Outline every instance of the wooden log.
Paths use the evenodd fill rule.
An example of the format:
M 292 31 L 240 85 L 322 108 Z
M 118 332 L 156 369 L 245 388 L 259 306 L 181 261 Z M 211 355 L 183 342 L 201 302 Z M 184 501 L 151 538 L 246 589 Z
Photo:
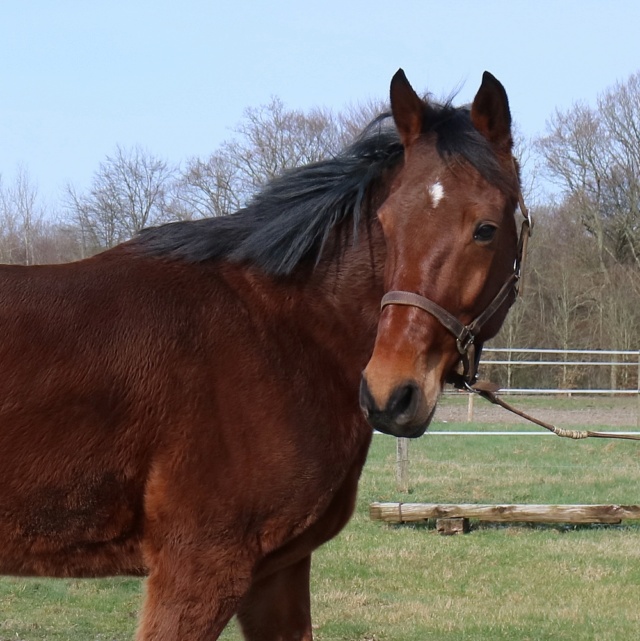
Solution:
M 371 503 L 370 508 L 370 519 L 391 522 L 415 522 L 433 518 L 470 518 L 487 521 L 500 522 L 536 522 L 559 523 L 618 523 L 624 519 L 640 519 L 640 505 L 612 505 L 603 504 L 581 505 L 547 505 L 525 504 L 497 505 L 398 503 Z
M 451 535 L 469 532 L 469 519 L 465 518 L 445 518 L 445 519 L 436 519 L 436 529 L 440 535 Z

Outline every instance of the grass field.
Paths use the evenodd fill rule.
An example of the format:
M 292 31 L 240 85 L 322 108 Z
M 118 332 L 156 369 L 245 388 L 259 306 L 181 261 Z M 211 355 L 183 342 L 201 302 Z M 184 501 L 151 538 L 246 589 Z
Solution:
M 552 436 L 473 436 L 429 435 L 410 444 L 410 494 L 397 493 L 394 482 L 396 441 L 388 436 L 376 436 L 363 475 L 356 514 L 342 534 L 314 554 L 312 593 L 316 641 L 503 641 L 594 641 L 624 641 L 637 638 L 640 621 L 640 524 L 630 523 L 618 526 L 502 526 L 474 523 L 470 535 L 441 538 L 430 524 L 392 526 L 368 520 L 368 506 L 371 501 L 514 503 L 640 503 L 640 442 L 598 440 L 573 442 Z M 0 640 L 121 641 L 132 638 L 144 583 L 131 579 L 88 581 L 2 578 L 0 582 Z M 448 422 L 434 423 L 432 430 L 514 429 L 506 424 Z M 610 403 L 620 413 L 621 404 L 611 398 L 593 401 L 602 415 Z M 543 406 L 564 410 L 581 401 L 559 399 Z M 222 637 L 225 641 L 241 640 L 233 622 Z M 635 399 L 627 400 L 631 426 L 635 423 Z M 444 409 L 463 401 L 445 399 Z M 534 399 L 529 406 L 536 407 L 542 399 Z

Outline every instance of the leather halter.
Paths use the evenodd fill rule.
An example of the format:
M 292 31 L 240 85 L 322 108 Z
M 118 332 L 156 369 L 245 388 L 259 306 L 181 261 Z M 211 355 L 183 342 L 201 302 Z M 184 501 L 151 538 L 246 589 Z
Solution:
M 528 241 L 533 225 L 531 217 L 525 205 L 521 190 L 518 191 L 518 201 L 520 210 L 524 218 L 521 227 L 516 258 L 513 272 L 487 307 L 469 324 L 465 325 L 443 307 L 423 296 L 412 292 L 397 290 L 386 293 L 381 300 L 381 309 L 392 304 L 416 307 L 434 316 L 455 338 L 463 368 L 462 374 L 456 373 L 449 375 L 448 380 L 459 389 L 469 389 L 477 380 L 477 362 L 480 356 L 476 352 L 476 338 L 485 324 L 502 306 L 513 293 L 517 294 L 522 288 L 519 284 L 522 278 L 524 260 Z

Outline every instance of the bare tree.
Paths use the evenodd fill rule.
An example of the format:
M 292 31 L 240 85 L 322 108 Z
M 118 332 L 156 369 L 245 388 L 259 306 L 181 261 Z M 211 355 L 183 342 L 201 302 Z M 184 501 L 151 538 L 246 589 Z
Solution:
M 25 167 L 19 166 L 13 183 L 7 186 L 0 184 L 0 257 L 3 262 L 9 262 L 25 264 L 32 264 L 39 261 L 36 252 L 36 246 L 38 238 L 42 233 L 44 214 L 44 210 L 39 204 L 37 190 Z
M 640 267 L 640 73 L 636 73 L 626 82 L 615 86 L 600 96 L 595 109 L 579 103 L 567 112 L 557 112 L 550 121 L 548 135 L 538 140 L 537 147 L 546 161 L 549 174 L 559 185 L 566 203 L 570 206 L 595 241 L 602 269 L 612 262 L 619 263 L 632 262 Z
M 286 109 L 280 99 L 274 97 L 269 104 L 245 110 L 244 117 L 234 131 L 236 135 L 233 139 L 223 144 L 221 151 L 236 170 L 237 182 L 241 200 L 245 200 L 261 186 L 287 169 L 320 160 L 334 154 L 341 146 L 339 127 L 331 112 L 315 109 L 306 114 L 302 111 Z
M 84 256 L 113 246 L 131 237 L 145 227 L 165 221 L 170 217 L 167 210 L 168 192 L 172 187 L 176 171 L 164 161 L 149 154 L 138 147 L 128 150 L 117 147 L 115 154 L 106 158 L 94 175 L 91 186 L 86 193 L 78 193 L 72 185 L 67 186 L 67 205 L 73 222 L 79 231 Z
M 313 109 L 308 112 L 286 108 L 280 99 L 274 97 L 268 104 L 245 110 L 243 118 L 234 130 L 234 136 L 206 159 L 193 158 L 188 163 L 179 180 L 172 212 L 176 218 L 219 216 L 232 213 L 245 204 L 267 182 L 288 169 L 321 160 L 335 154 L 356 136 L 367 123 L 382 111 L 380 103 L 371 102 L 337 115 L 326 109 Z
M 554 208 L 555 219 L 546 220 L 553 225 L 554 234 L 546 238 L 549 247 L 546 258 L 539 264 L 541 289 L 540 301 L 548 307 L 547 325 L 559 346 L 565 343 L 577 347 L 581 344 L 606 349 L 627 349 L 637 347 L 637 329 L 640 324 L 640 141 L 640 73 L 635 73 L 626 82 L 617 84 L 600 95 L 594 108 L 579 103 L 566 112 L 557 112 L 550 121 L 548 135 L 536 142 L 549 172 L 561 189 L 561 201 Z M 570 242 L 562 242 L 558 220 L 571 230 Z
M 631 260 L 640 268 L 640 71 L 629 78 L 626 83 L 619 83 L 599 99 L 599 106 L 608 138 L 609 181 L 605 204 L 605 211 L 613 212 L 611 219 L 617 244 L 614 252 L 623 260 Z
M 189 160 L 185 169 L 176 184 L 175 197 L 170 207 L 173 217 L 179 219 L 201 218 L 223 216 L 234 212 L 241 206 L 240 193 L 236 169 L 229 158 L 220 152 L 215 152 L 205 160 L 193 158 Z
M 348 106 L 336 115 L 337 117 L 340 133 L 338 144 L 342 147 L 348 144 L 357 138 L 363 131 L 366 127 L 379 117 L 384 114 L 390 115 L 390 106 L 386 103 L 380 100 L 374 99 L 356 103 Z

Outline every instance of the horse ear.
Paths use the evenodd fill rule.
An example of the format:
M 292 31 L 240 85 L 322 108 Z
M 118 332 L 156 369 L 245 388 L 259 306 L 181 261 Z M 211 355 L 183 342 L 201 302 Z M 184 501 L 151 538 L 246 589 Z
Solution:
M 408 81 L 403 70 L 399 69 L 392 78 L 390 90 L 391 109 L 396 126 L 405 149 L 409 147 L 419 136 L 422 130 L 424 110 L 425 106 Z
M 511 116 L 506 92 L 502 84 L 489 72 L 485 71 L 482 79 L 482 83 L 474 99 L 471 109 L 471 120 L 476 129 L 496 148 L 503 153 L 511 150 L 513 144 L 511 132 Z

